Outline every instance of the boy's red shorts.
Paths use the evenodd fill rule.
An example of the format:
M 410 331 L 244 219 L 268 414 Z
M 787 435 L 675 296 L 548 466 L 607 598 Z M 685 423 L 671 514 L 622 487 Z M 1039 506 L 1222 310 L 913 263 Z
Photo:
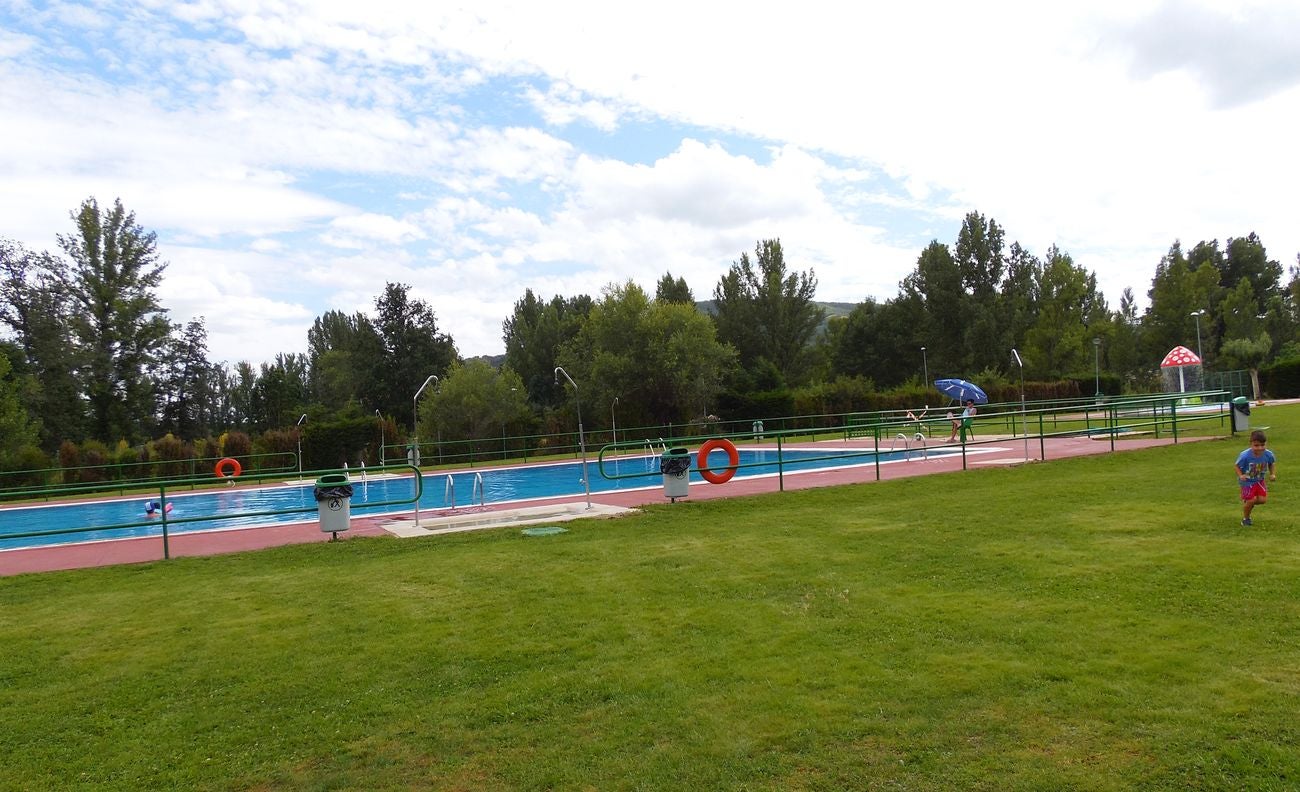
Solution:
M 1267 498 L 1267 490 L 1263 481 L 1246 484 L 1241 486 L 1241 499 L 1244 501 L 1255 499 L 1256 497 Z

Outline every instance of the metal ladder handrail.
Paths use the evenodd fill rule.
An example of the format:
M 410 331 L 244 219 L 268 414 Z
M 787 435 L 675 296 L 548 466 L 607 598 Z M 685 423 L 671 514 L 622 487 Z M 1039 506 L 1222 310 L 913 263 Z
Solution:
M 471 506 L 475 501 L 475 493 L 478 497 L 478 502 L 481 507 L 485 507 L 485 488 L 481 472 L 477 472 L 475 474 L 471 496 Z
M 928 448 L 927 439 L 923 432 L 918 431 L 910 437 L 905 433 L 898 433 L 893 440 L 890 450 L 892 454 L 896 449 L 898 441 L 904 441 L 905 458 L 910 460 L 912 447 L 913 442 L 919 443 L 923 454 L 923 459 L 928 459 Z
M 456 508 L 453 476 L 449 473 L 446 477 L 444 500 L 452 510 Z

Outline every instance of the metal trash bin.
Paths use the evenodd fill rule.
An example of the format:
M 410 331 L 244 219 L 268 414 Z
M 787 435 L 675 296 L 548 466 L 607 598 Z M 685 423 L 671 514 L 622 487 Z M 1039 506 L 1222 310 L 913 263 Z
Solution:
M 666 450 L 660 461 L 664 495 L 674 502 L 676 498 L 689 496 L 689 488 L 690 451 L 683 447 L 675 447 Z
M 1249 400 L 1245 397 L 1237 397 L 1232 400 L 1231 405 L 1232 429 L 1233 433 L 1242 432 L 1247 432 L 1250 430 L 1249 421 L 1250 409 Z
M 318 512 L 321 532 L 333 533 L 336 540 L 337 533 L 350 530 L 350 500 L 353 494 L 353 488 L 346 474 L 332 473 L 323 475 L 317 480 L 313 493 L 318 505 Z

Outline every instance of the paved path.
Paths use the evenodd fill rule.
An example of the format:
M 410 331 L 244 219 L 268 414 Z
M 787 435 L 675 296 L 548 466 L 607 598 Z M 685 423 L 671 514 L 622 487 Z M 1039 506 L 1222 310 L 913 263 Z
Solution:
M 644 489 L 594 494 L 591 502 L 598 507 L 588 512 L 583 494 L 470 510 L 423 512 L 419 527 L 415 526 L 412 514 L 352 518 L 350 530 L 341 539 L 363 536 L 431 536 L 456 531 L 595 516 L 609 517 L 627 509 L 667 501 L 656 479 L 646 479 L 655 484 Z M 8 575 L 162 560 L 163 549 L 161 537 L 144 537 L 0 551 L 0 575 Z M 215 555 L 331 539 L 314 521 L 276 526 L 172 534 L 168 540 L 171 557 Z M 966 469 L 1026 463 L 1024 439 L 1007 436 L 983 436 L 967 448 Z M 851 468 L 810 471 L 784 475 L 784 490 L 874 482 L 877 474 L 875 465 Z M 698 501 L 779 491 L 782 484 L 775 475 L 734 479 L 725 485 L 691 484 L 689 500 Z M 964 465 L 960 454 L 920 458 L 919 451 L 913 459 L 879 465 L 880 480 L 961 471 Z M 1048 438 L 1043 443 L 1046 461 L 1111 452 L 1110 439 Z M 1115 440 L 1116 451 L 1174 444 L 1172 438 L 1145 436 Z M 868 440 L 791 443 L 786 448 L 872 449 Z M 1040 441 L 1032 436 L 1027 443 L 1031 461 L 1039 461 Z M 946 447 L 943 443 L 931 443 L 931 449 Z M 438 477 L 453 471 L 438 470 Z

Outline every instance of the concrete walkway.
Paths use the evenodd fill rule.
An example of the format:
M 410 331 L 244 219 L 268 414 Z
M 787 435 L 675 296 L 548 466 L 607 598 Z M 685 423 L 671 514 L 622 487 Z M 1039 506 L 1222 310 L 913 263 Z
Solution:
M 459 531 L 540 524 L 593 517 L 614 517 L 647 504 L 667 502 L 657 477 L 646 479 L 646 488 L 593 494 L 590 510 L 583 494 L 496 506 L 422 512 L 417 527 L 414 514 L 353 517 L 350 530 L 339 538 L 343 540 L 361 536 L 428 537 Z M 696 501 L 829 486 L 869 483 L 880 480 L 963 471 L 962 454 L 925 455 L 915 448 L 911 459 L 857 467 L 739 478 L 722 485 L 692 484 L 687 500 Z M 164 555 L 161 537 L 132 538 L 0 551 L 0 576 L 161 560 Z M 332 538 L 313 521 L 294 524 L 170 534 L 168 551 L 172 557 L 213 555 L 261 549 L 288 544 L 328 541 Z M 1110 437 L 1074 437 L 1045 439 L 1016 437 L 983 435 L 967 446 L 964 469 L 1023 464 L 1111 452 Z M 786 449 L 873 450 L 871 442 L 859 439 L 785 444 Z M 1114 445 L 1116 452 L 1174 444 L 1172 437 L 1137 436 L 1116 438 Z M 927 450 L 959 448 L 932 442 Z M 746 444 L 746 448 L 776 447 Z M 438 470 L 439 476 L 455 471 Z M 1185 441 L 1211 438 L 1181 438 Z

